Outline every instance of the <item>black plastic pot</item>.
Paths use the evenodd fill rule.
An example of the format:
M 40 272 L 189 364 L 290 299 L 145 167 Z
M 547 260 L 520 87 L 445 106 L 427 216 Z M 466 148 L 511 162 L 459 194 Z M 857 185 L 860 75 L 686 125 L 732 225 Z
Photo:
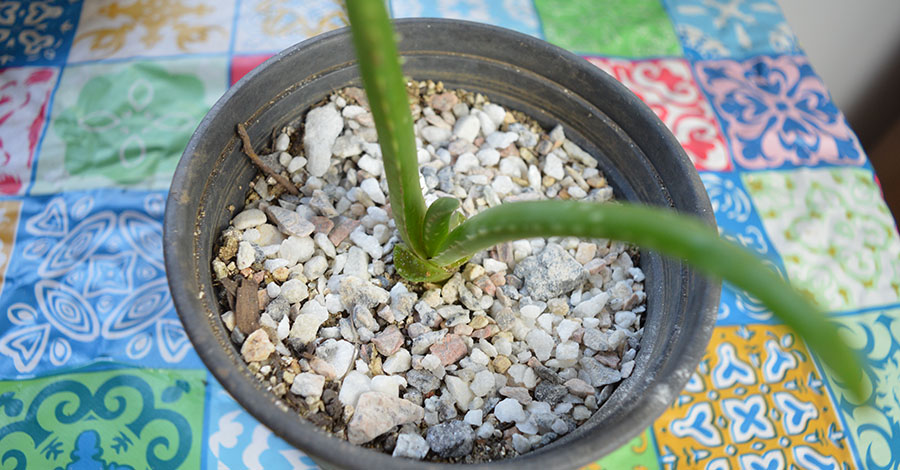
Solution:
M 247 410 L 277 434 L 325 466 L 342 468 L 411 469 L 447 467 L 441 464 L 399 459 L 325 435 L 289 410 L 249 372 L 222 323 L 212 284 L 210 263 L 213 243 L 234 214 L 227 207 L 241 208 L 249 184 L 257 171 L 241 152 L 234 125 L 244 122 L 253 141 L 261 148 L 273 130 L 295 120 L 334 90 L 360 83 L 348 29 L 318 36 L 282 52 L 245 76 L 218 101 L 197 128 L 177 168 L 167 202 L 164 237 L 166 270 L 175 306 L 200 357 L 228 392 Z M 482 92 L 495 102 L 527 113 L 547 128 L 561 122 L 568 137 L 596 157 L 618 198 L 672 207 L 715 224 L 707 194 L 683 149 L 652 111 L 617 81 L 579 57 L 537 39 L 508 30 L 469 22 L 424 19 L 396 21 L 405 73 L 412 78 L 442 80 L 447 87 Z M 475 468 L 566 468 L 584 465 L 619 447 L 646 428 L 673 402 L 697 365 L 710 338 L 720 293 L 720 284 L 695 274 L 684 263 L 644 251 L 640 257 L 649 301 L 644 333 L 633 373 L 583 427 L 551 444 L 515 459 L 469 466 Z

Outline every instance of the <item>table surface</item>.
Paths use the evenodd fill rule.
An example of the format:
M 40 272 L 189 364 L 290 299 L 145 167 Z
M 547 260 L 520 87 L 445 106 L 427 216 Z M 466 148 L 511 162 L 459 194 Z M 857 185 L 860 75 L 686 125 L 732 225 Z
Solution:
M 337 0 L 51 0 L 0 4 L 0 358 L 0 468 L 66 468 L 101 463 L 122 468 L 211 469 L 312 468 L 316 465 L 257 422 L 225 393 L 198 359 L 173 308 L 164 273 L 161 238 L 166 193 L 173 170 L 195 125 L 232 82 L 279 50 L 345 22 Z M 688 151 L 708 191 L 722 235 L 755 251 L 831 313 L 855 348 L 871 361 L 864 401 L 853 400 L 788 328 L 778 324 L 756 300 L 725 284 L 716 328 L 703 361 L 674 405 L 643 434 L 590 468 L 749 469 L 899 468 L 900 448 L 900 239 L 865 153 L 772 0 L 533 0 L 392 0 L 393 16 L 435 16 L 488 22 L 537 36 L 577 53 L 620 80 L 652 107 Z

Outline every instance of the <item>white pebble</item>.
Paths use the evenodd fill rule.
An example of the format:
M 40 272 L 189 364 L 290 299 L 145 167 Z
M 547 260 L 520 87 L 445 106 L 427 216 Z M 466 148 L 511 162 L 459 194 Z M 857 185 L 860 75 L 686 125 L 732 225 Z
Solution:
M 371 200 L 377 204 L 386 204 L 386 198 L 377 180 L 373 178 L 367 178 L 360 183 L 359 187 L 363 191 L 371 198 Z
M 243 230 L 259 226 L 267 222 L 267 218 L 264 212 L 258 209 L 247 209 L 236 215 L 232 221 L 234 228 L 238 230 Z
M 372 386 L 370 378 L 363 373 L 353 370 L 347 374 L 342 383 L 338 398 L 343 405 L 348 406 L 355 406 L 360 395 L 371 390 Z
M 506 111 L 501 105 L 490 103 L 483 106 L 483 110 L 486 115 L 498 126 L 502 124 L 505 118 Z
M 486 439 L 492 436 L 495 429 L 493 425 L 489 422 L 484 422 L 478 429 L 476 433 L 477 437 L 481 439 Z
M 487 167 L 496 165 L 500 159 L 500 155 L 498 151 L 492 148 L 483 148 L 475 154 L 482 166 Z
M 453 168 L 455 173 L 464 174 L 469 172 L 479 167 L 480 162 L 476 156 L 470 152 L 466 152 L 458 156 Z
M 463 420 L 468 424 L 475 426 L 481 426 L 483 421 L 483 411 L 480 409 L 475 409 L 467 412 Z
M 266 285 L 266 291 L 269 298 L 272 299 L 277 298 L 281 291 L 281 286 L 274 282 L 270 282 L 270 283 Z
M 468 410 L 469 404 L 473 398 L 473 394 L 469 387 L 469 384 L 464 380 L 456 376 L 451 375 L 447 375 L 444 379 L 447 389 L 451 394 L 460 410 Z
M 324 256 L 319 255 L 311 258 L 304 266 L 304 275 L 309 279 L 316 279 L 324 274 L 328 267 L 328 262 Z
M 493 390 L 495 383 L 494 374 L 488 370 L 482 370 L 476 374 L 470 386 L 471 391 L 478 397 L 483 397 L 489 394 Z
M 486 137 L 486 143 L 489 147 L 497 149 L 503 149 L 507 147 L 518 139 L 518 134 L 514 132 L 494 132 Z
M 411 361 L 411 356 L 408 350 L 401 348 L 396 352 L 385 360 L 382 366 L 383 371 L 388 374 L 395 374 L 405 372 L 410 369 Z
M 381 259 L 383 253 L 383 249 L 381 245 L 375 237 L 368 235 L 360 228 L 358 228 L 350 234 L 351 241 L 364 251 L 371 257 L 374 259 Z
M 319 398 L 322 394 L 325 381 L 325 377 L 317 374 L 309 373 L 301 373 L 296 375 L 290 389 L 291 393 L 305 397 Z
M 371 379 L 371 389 L 385 394 L 392 397 L 399 398 L 399 393 L 400 383 L 398 379 L 402 378 L 398 376 L 377 375 Z
M 580 187 L 576 185 L 572 185 L 567 188 L 567 191 L 570 196 L 575 199 L 581 199 L 586 197 L 587 193 Z
M 281 296 L 290 303 L 292 304 L 300 302 L 308 298 L 308 289 L 305 283 L 298 279 L 290 279 L 281 286 Z
M 473 348 L 472 352 L 469 357 L 472 362 L 479 365 L 486 366 L 490 360 L 487 354 L 485 354 L 482 350 L 477 348 Z
M 237 268 L 240 270 L 250 267 L 256 259 L 256 253 L 254 247 L 249 242 L 243 241 L 239 243 L 236 262 Z
M 453 136 L 471 143 L 476 138 L 481 127 L 481 123 L 477 117 L 472 115 L 466 115 L 457 120 L 452 131 Z
M 562 162 L 555 154 L 551 153 L 545 157 L 543 169 L 543 173 L 548 176 L 555 178 L 553 179 L 561 180 L 565 175 L 563 168 Z
M 437 147 L 447 142 L 451 136 L 451 131 L 452 130 L 434 126 L 427 126 L 419 132 L 422 138 L 429 143 Z
M 516 185 L 512 181 L 510 177 L 506 175 L 497 175 L 494 179 L 491 185 L 492 189 L 496 192 L 498 196 L 505 196 L 511 193 L 515 189 Z
M 275 146 L 275 151 L 282 152 L 286 151 L 289 148 L 290 140 L 289 136 L 285 133 L 281 133 L 276 139 Z
M 301 156 L 294 156 L 290 162 L 287 166 L 288 173 L 294 173 L 305 167 L 307 163 L 307 159 Z
M 609 294 L 603 292 L 596 295 L 587 300 L 581 302 L 573 309 L 572 313 L 575 317 L 579 317 L 583 318 L 588 317 L 594 317 L 601 312 L 609 299 Z
M 383 171 L 383 165 L 382 161 L 374 158 L 368 154 L 364 154 L 357 163 L 358 167 L 374 176 L 380 176 Z
M 523 421 L 526 419 L 526 415 L 520 403 L 516 400 L 512 398 L 507 398 L 500 401 L 494 408 L 494 416 L 500 421 L 506 423 Z
M 560 340 L 564 342 L 568 340 L 574 332 L 576 330 L 579 328 L 579 323 L 575 321 L 571 320 L 567 318 L 562 320 L 556 327 L 557 335 L 559 336 Z
M 334 258 L 337 255 L 335 247 L 326 234 L 320 232 L 315 235 L 314 240 L 316 245 L 330 258 Z

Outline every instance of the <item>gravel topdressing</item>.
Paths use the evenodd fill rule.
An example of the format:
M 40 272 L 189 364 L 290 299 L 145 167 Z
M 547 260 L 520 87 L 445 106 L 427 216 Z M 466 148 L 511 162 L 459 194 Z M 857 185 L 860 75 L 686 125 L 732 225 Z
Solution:
M 261 175 L 253 182 L 244 206 L 220 237 L 212 270 L 225 311 L 221 318 L 252 372 L 289 406 L 328 433 L 400 457 L 470 463 L 510 457 L 550 443 L 585 422 L 633 370 L 644 308 L 643 272 L 636 266 L 636 251 L 619 242 L 570 238 L 530 239 L 503 244 L 474 256 L 455 276 L 440 284 L 411 284 L 394 273 L 391 250 L 399 240 L 390 212 L 377 134 L 362 90 L 348 87 L 309 112 L 302 121 L 274 132 L 269 154 L 260 156 L 265 166 L 294 183 L 300 195 L 293 195 L 272 176 Z M 593 158 L 568 139 L 560 125 L 546 133 L 528 117 L 488 102 L 483 96 L 461 91 L 445 91 L 440 83 L 412 82 L 408 90 L 420 100 L 413 106 L 421 180 L 427 204 L 443 196 L 456 197 L 466 217 L 503 202 L 556 198 L 609 202 L 613 194 Z

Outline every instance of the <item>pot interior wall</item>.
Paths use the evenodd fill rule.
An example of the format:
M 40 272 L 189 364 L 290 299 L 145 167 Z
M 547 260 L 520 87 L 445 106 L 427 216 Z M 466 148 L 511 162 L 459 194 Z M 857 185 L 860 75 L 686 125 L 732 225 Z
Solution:
M 175 178 L 166 218 L 167 265 L 177 307 L 198 352 L 220 381 L 234 383 L 233 396 L 279 434 L 297 446 L 309 430 L 297 433 L 297 426 L 312 427 L 289 412 L 249 373 L 219 318 L 220 308 L 211 284 L 210 263 L 214 242 L 234 214 L 228 206 L 239 212 L 256 169 L 242 152 L 234 133 L 236 123 L 244 122 L 258 151 L 269 143 L 272 130 L 300 120 L 310 108 L 336 90 L 360 83 L 346 35 L 331 34 L 304 48 L 294 48 L 272 59 L 235 86 L 209 113 L 190 143 Z M 442 23 L 409 22 L 400 24 L 405 73 L 415 79 L 443 80 L 447 88 L 459 88 L 483 93 L 496 103 L 524 112 L 549 128 L 561 122 L 568 137 L 600 161 L 599 166 L 615 190 L 615 198 L 675 207 L 711 219 L 708 200 L 684 153 L 648 108 L 635 112 L 636 99 L 608 77 L 598 81 L 599 72 L 587 63 L 573 65 L 570 58 L 535 50 L 533 43 L 516 39 L 522 50 L 509 50 L 509 44 L 487 42 L 479 46 L 485 27 L 470 27 L 450 41 Z M 579 462 L 587 451 L 611 451 L 645 428 L 681 390 L 704 348 L 684 349 L 693 341 L 708 342 L 718 295 L 717 285 L 693 274 L 680 262 L 642 251 L 641 266 L 647 275 L 648 311 L 645 320 L 645 331 L 634 372 L 585 426 L 550 445 L 516 459 L 516 466 L 529 463 L 545 467 L 561 453 L 553 451 L 565 446 L 567 455 L 557 462 Z M 385 456 L 333 440 L 336 448 L 354 455 L 364 452 L 370 464 Z M 315 445 L 303 449 L 323 461 L 339 462 L 347 459 Z M 392 466 L 427 467 L 420 462 L 392 462 Z M 183 274 L 180 279 L 172 280 L 173 269 Z M 266 422 L 275 416 L 286 422 Z M 686 332 L 698 335 L 687 339 Z

